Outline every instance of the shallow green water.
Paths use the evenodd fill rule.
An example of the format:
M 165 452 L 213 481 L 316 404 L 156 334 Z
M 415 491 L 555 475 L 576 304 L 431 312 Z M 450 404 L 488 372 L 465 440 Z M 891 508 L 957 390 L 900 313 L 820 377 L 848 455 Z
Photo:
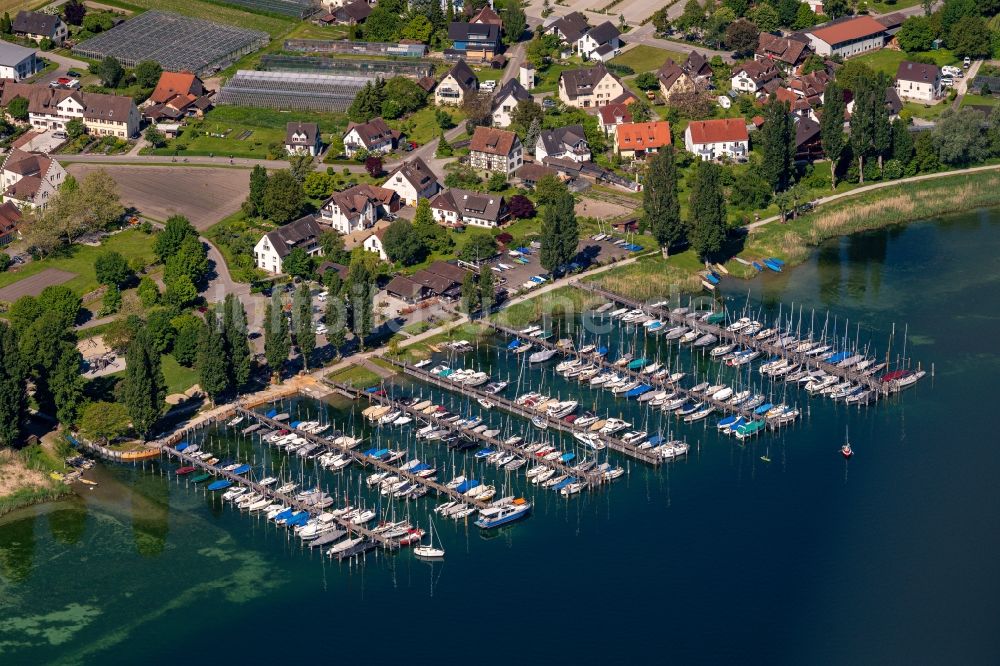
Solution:
M 362 564 L 333 564 L 287 540 L 286 533 L 242 514 L 155 467 L 109 469 L 81 500 L 29 510 L 0 523 L 0 664 L 79 663 L 184 663 L 337 660 L 452 662 L 460 658 L 489 663 L 553 660 L 582 663 L 645 661 L 776 663 L 996 663 L 1000 650 L 998 626 L 998 485 L 993 478 L 1000 462 L 990 416 L 998 392 L 999 268 L 995 247 L 1000 212 L 992 211 L 862 235 L 826 245 L 804 267 L 724 286 L 735 303 L 751 302 L 831 311 L 884 352 L 892 322 L 909 330 L 907 356 L 935 367 L 935 375 L 898 399 L 865 411 L 789 393 L 808 414 L 801 425 L 741 448 L 706 424 L 686 427 L 588 389 L 577 390 L 584 405 L 620 413 L 651 431 L 670 428 L 693 444 L 689 458 L 655 471 L 615 456 L 630 472 L 609 488 L 567 500 L 523 482 L 523 471 L 505 477 L 434 445 L 415 445 L 410 432 L 392 433 L 393 441 L 448 470 L 463 470 L 536 497 L 537 508 L 531 519 L 486 537 L 475 526 L 438 521 L 448 557 L 437 565 L 417 561 L 408 553 L 369 556 Z M 311 477 L 313 469 L 236 437 L 209 431 L 210 446 L 265 466 Z M 565 395 L 570 389 L 548 371 L 520 373 L 515 362 L 492 346 L 460 360 Z M 358 472 L 319 478 L 330 491 L 356 500 Z M 347 404 L 327 407 L 338 424 L 363 429 Z M 680 367 L 713 375 L 719 366 L 684 354 Z M 847 424 L 858 455 L 847 464 L 837 454 Z M 411 517 L 425 524 L 430 499 L 410 503 Z M 314 415 L 319 404 L 295 401 L 283 406 Z M 494 415 L 503 427 L 529 432 L 530 425 Z M 420 391 L 410 384 L 393 390 Z

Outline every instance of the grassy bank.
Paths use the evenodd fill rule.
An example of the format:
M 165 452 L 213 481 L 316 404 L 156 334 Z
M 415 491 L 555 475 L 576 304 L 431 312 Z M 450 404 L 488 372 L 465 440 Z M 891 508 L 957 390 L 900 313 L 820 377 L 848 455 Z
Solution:
M 539 319 L 544 315 L 579 313 L 592 306 L 599 303 L 603 300 L 588 292 L 571 287 L 562 287 L 515 304 L 498 312 L 493 318 L 497 323 L 512 327 L 522 327 Z
M 405 361 L 412 362 L 428 358 L 433 351 L 432 347 L 445 343 L 464 339 L 470 342 L 487 333 L 489 329 L 480 324 L 467 322 L 455 325 L 440 333 L 432 336 L 411 345 L 401 348 L 398 358 Z
M 667 297 L 680 292 L 689 293 L 701 291 L 701 278 L 695 273 L 703 268 L 694 252 L 689 250 L 664 259 L 661 254 L 650 254 L 631 264 L 610 270 L 587 279 L 606 289 L 633 298 L 642 300 Z
M 363 388 L 379 384 L 381 379 L 377 374 L 361 366 L 352 365 L 337 372 L 328 375 L 328 379 L 357 388 Z
M 69 487 L 52 479 L 49 475 L 52 471 L 62 471 L 65 467 L 58 453 L 45 446 L 36 443 L 18 451 L 6 450 L 0 451 L 0 515 L 31 505 L 53 500 L 72 493 Z

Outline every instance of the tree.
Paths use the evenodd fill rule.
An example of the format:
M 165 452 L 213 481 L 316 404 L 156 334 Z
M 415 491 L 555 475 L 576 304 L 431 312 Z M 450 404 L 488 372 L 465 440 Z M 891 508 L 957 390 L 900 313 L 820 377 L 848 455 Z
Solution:
M 815 12 L 814 13 L 807 3 L 800 3 L 796 15 L 793 25 L 793 30 L 803 30 L 816 25 L 819 20 Z
M 491 233 L 484 231 L 470 232 L 467 241 L 459 254 L 459 258 L 467 262 L 477 264 L 493 257 L 496 253 L 497 248 L 495 239 Z
M 147 313 L 145 325 L 149 333 L 151 345 L 156 352 L 161 354 L 169 352 L 176 336 L 176 332 L 173 322 L 175 310 L 167 307 L 161 307 L 151 310 Z
M 67 122 L 65 127 L 67 136 L 71 139 L 76 139 L 86 133 L 86 126 L 80 118 L 74 118 Z
M 791 27 L 794 25 L 797 16 L 797 12 L 802 3 L 798 0 L 777 0 L 775 7 L 779 16 L 780 26 Z
M 497 0 L 494 4 L 497 11 L 503 19 L 504 37 L 504 43 L 509 44 L 513 44 L 519 41 L 522 35 L 527 28 L 527 21 L 526 16 L 521 4 L 518 0 Z
M 152 348 L 147 331 L 142 326 L 136 333 L 128 349 L 125 376 L 121 383 L 121 401 L 130 417 L 134 428 L 140 437 L 144 438 L 148 437 L 164 403 L 166 389 L 159 356 Z
M 383 42 L 397 42 L 400 35 L 400 14 L 382 5 L 376 5 L 363 24 L 363 33 L 366 41 Z
M 10 17 L 9 12 L 5 12 L 0 20 L 0 33 L 7 35 L 12 34 L 12 21 Z
M 964 107 L 956 111 L 950 109 L 943 112 L 932 133 L 934 140 L 938 147 L 938 155 L 941 162 L 954 166 L 964 166 L 985 160 L 989 155 L 989 145 L 985 122 L 981 114 L 973 109 Z
M 770 184 L 760 173 L 754 164 L 751 168 L 735 176 L 730 192 L 729 201 L 733 206 L 746 210 L 756 210 L 765 208 L 771 199 L 772 189 Z
M 55 323 L 61 330 L 68 330 L 72 328 L 82 305 L 82 299 L 67 287 L 62 285 L 55 285 L 44 288 L 37 298 L 40 309 L 40 316 L 50 315 L 56 318 Z
M 518 100 L 518 102 L 511 114 L 511 124 L 509 130 L 516 132 L 523 142 L 527 141 L 528 132 L 535 121 L 540 125 L 544 116 L 544 112 L 540 105 L 532 99 Z M 524 145 L 534 149 L 534 143 L 524 143 Z
M 186 367 L 192 367 L 197 359 L 198 346 L 202 329 L 205 325 L 201 319 L 191 314 L 183 314 L 172 320 L 175 331 L 172 353 L 179 364 Z
M 407 220 L 401 218 L 392 222 L 386 230 L 382 239 L 383 247 L 390 261 L 398 262 L 404 266 L 408 266 L 421 262 L 426 255 L 426 248 L 411 223 Z
M 188 219 L 182 215 L 173 215 L 167 219 L 164 229 L 155 236 L 153 244 L 153 250 L 159 263 L 164 263 L 177 252 L 186 239 L 190 237 L 197 239 L 197 232 Z
M 492 112 L 491 95 L 480 92 L 467 94 L 463 97 L 462 110 L 467 119 L 466 123 L 466 127 L 487 126 L 492 123 Z M 474 130 L 470 128 L 469 133 L 471 134 Z
M 149 125 L 143 134 L 144 139 L 155 148 L 163 147 L 166 143 L 166 136 L 153 125 Z
M 541 120 L 538 118 L 534 118 L 526 131 L 525 136 L 524 145 L 533 148 L 536 144 L 541 131 Z
M 29 110 L 28 100 L 20 96 L 16 96 L 8 103 L 6 111 L 12 118 L 18 121 L 27 121 L 29 117 Z
M 824 0 L 823 5 L 823 12 L 828 18 L 833 19 L 840 18 L 849 14 L 850 10 L 847 0 Z
M 506 175 L 500 171 L 492 173 L 487 182 L 487 189 L 492 192 L 498 192 L 507 188 L 507 182 Z
M 254 166 L 250 176 L 249 194 L 244 204 L 244 212 L 249 216 L 254 217 L 263 215 L 263 208 L 264 196 L 267 188 L 268 176 L 266 169 L 259 164 Z
M 122 303 L 122 297 L 120 288 L 116 285 L 112 285 L 106 289 L 102 299 L 102 306 L 99 312 L 99 316 L 106 316 L 116 313 L 120 310 Z
M 953 29 L 956 24 L 964 18 L 969 17 L 979 16 L 979 10 L 977 6 L 978 0 L 947 0 L 943 5 L 939 13 L 938 19 L 940 24 L 940 34 L 947 41 L 953 33 Z
M 633 81 L 636 86 L 643 90 L 652 90 L 659 87 L 659 83 L 656 75 L 652 72 L 646 71 L 648 72 L 643 72 L 637 75 Z
M 534 205 L 528 197 L 520 194 L 514 194 L 511 198 L 508 204 L 508 209 L 512 218 L 519 219 L 527 219 L 535 216 L 536 210 Z
M 25 377 L 25 368 L 20 353 L 18 335 L 12 326 L 0 321 L 0 446 L 12 447 L 20 440 L 21 426 L 27 410 L 27 393 L 24 389 Z
M 779 29 L 781 23 L 781 19 L 778 13 L 772 5 L 766 3 L 762 3 L 757 5 L 748 12 L 748 17 L 752 23 L 758 27 L 761 32 L 773 32 Z
M 365 159 L 364 165 L 367 172 L 372 178 L 376 178 L 383 173 L 383 162 L 381 157 L 376 155 L 371 155 Z
M 366 122 L 381 114 L 383 105 L 386 100 L 384 79 L 378 78 L 374 82 L 369 81 L 356 95 L 348 109 L 348 118 L 354 122 Z
M 633 122 L 638 123 L 645 122 L 649 122 L 651 117 L 651 112 L 649 106 L 645 100 L 639 99 L 632 103 L 629 107 L 632 117 Z
M 709 161 L 698 161 L 692 178 L 689 211 L 689 236 L 692 246 L 700 257 L 705 260 L 712 260 L 720 252 L 726 236 L 726 206 L 721 181 L 721 167 Z
M 669 14 L 666 8 L 660 8 L 652 16 L 651 21 L 655 29 L 657 34 L 663 35 L 669 33 L 671 29 L 671 24 Z
M 309 173 L 313 172 L 313 156 L 307 153 L 296 153 L 288 157 L 289 166 L 288 170 L 294 179 L 301 185 Z
M 80 432 L 87 438 L 98 442 L 109 443 L 125 435 L 129 431 L 130 418 L 125 406 L 119 403 L 103 402 L 89 403 L 84 409 L 80 421 Z
M 203 284 L 208 274 L 209 266 L 206 249 L 200 239 L 194 236 L 187 236 L 173 255 L 167 259 L 164 272 L 164 281 L 168 289 L 178 277 L 185 276 L 195 285 Z
M 910 52 L 926 51 L 931 49 L 935 34 L 931 19 L 923 16 L 912 16 L 904 22 L 897 35 L 900 47 L 905 51 Z
M 673 149 L 669 146 L 654 154 L 648 165 L 645 176 L 642 202 L 647 224 L 660 247 L 664 257 L 668 256 L 670 248 L 684 240 L 684 227 L 680 218 L 680 208 L 677 187 L 677 172 Z
M 194 302 L 198 297 L 198 291 L 191 279 L 186 275 L 181 274 L 167 285 L 163 298 L 166 303 L 178 308 L 183 308 Z
M 570 262 L 576 254 L 576 248 L 578 241 L 578 233 L 574 209 L 574 199 L 568 191 L 562 191 L 555 200 L 547 204 L 543 216 L 541 235 L 540 263 L 547 271 L 554 272 Z
M 461 293 L 462 307 L 465 312 L 470 315 L 479 307 L 479 299 L 480 295 L 475 272 L 468 271 L 465 275 L 461 287 Z
M 199 384 L 201 388 L 209 397 L 214 402 L 229 389 L 230 384 L 228 372 L 225 345 L 218 314 L 214 311 L 209 311 L 206 316 L 205 326 L 201 328 L 198 344 L 197 359 L 197 365 L 199 373 Z
M 91 72 L 99 77 L 103 86 L 110 88 L 117 88 L 123 78 L 125 73 L 119 61 L 114 57 L 109 55 L 99 63 L 90 67 Z
M 761 30 L 753 23 L 745 19 L 740 19 L 728 25 L 726 29 L 724 42 L 726 47 L 741 55 L 752 53 L 757 47 Z
M 706 21 L 705 10 L 699 0 L 687 0 L 682 13 L 676 22 L 678 27 L 682 30 L 688 30 L 697 29 L 703 27 Z
M 262 202 L 263 215 L 277 224 L 282 225 L 293 220 L 302 210 L 305 197 L 301 183 L 287 170 L 279 170 L 269 177 L 266 185 Z
M 249 379 L 252 368 L 253 357 L 248 338 L 247 319 L 245 308 L 239 298 L 234 294 L 227 294 L 223 303 L 223 315 L 222 334 L 224 345 L 225 357 L 227 361 L 227 375 L 232 387 L 238 389 L 244 386 Z
M 97 169 L 86 174 L 76 191 L 71 191 L 72 209 L 84 231 L 88 232 L 104 230 L 121 221 L 125 211 L 119 195 L 117 184 L 111 175 L 104 169 Z
M 451 157 L 453 154 L 453 150 L 445 135 L 443 129 L 440 134 L 439 141 L 436 149 L 435 156 L 441 158 Z
M 305 369 L 309 370 L 309 359 L 316 347 L 316 334 L 312 319 L 312 309 L 310 291 L 308 285 L 302 284 L 296 292 L 293 299 L 293 322 L 295 329 L 295 340 Z
M 547 205 L 555 201 L 564 193 L 568 191 L 566 185 L 554 175 L 550 174 L 546 174 L 536 181 L 535 188 L 536 199 L 539 205 Z
M 95 275 L 98 283 L 107 286 L 124 287 L 134 276 L 128 262 L 121 254 L 115 251 L 105 251 L 98 255 L 94 262 Z
M 447 252 L 453 247 L 454 242 L 446 230 L 433 219 L 429 199 L 421 198 L 418 203 L 414 218 L 413 227 L 423 246 L 430 252 Z
M 764 121 L 758 133 L 762 156 L 761 170 L 774 191 L 784 191 L 790 184 L 792 177 L 795 143 L 795 129 L 787 102 L 777 100 L 773 95 L 763 109 Z
M 289 328 L 282 301 L 280 291 L 275 289 L 265 311 L 264 332 L 264 354 L 274 379 L 280 379 L 282 368 L 289 355 L 291 346 Z
M 313 265 L 312 260 L 308 253 L 302 247 L 297 247 L 292 249 L 282 262 L 282 271 L 286 274 L 295 277 L 307 277 L 311 275 L 313 271 Z
M 422 43 L 428 43 L 435 27 L 426 16 L 419 14 L 415 14 L 402 30 L 401 36 L 406 39 L 415 40 Z
M 860 181 L 864 183 L 864 163 L 867 158 L 881 157 L 880 146 L 884 135 L 887 150 L 891 135 L 889 128 L 888 113 L 884 101 L 884 88 L 877 76 L 875 78 L 858 81 L 855 92 L 855 105 L 851 120 L 851 132 L 850 136 L 852 151 L 857 159 Z
M 951 31 L 948 43 L 958 57 L 969 57 L 974 59 L 990 57 L 992 49 L 992 34 L 984 19 L 979 15 L 964 17 L 957 21 Z
M 893 159 L 899 161 L 904 167 L 909 164 L 912 159 L 914 154 L 914 143 L 913 138 L 906 122 L 899 118 L 892 122 L 892 143 L 891 154 Z
M 725 0 L 723 4 L 734 12 L 736 16 L 740 17 L 744 16 L 750 8 L 751 4 L 750 0 Z
M 155 61 L 147 60 L 137 64 L 134 70 L 134 74 L 137 84 L 142 88 L 152 88 L 156 86 L 162 73 L 162 67 Z
M 820 119 L 820 131 L 822 147 L 826 156 L 830 161 L 832 187 L 836 188 L 836 178 L 837 166 L 847 145 L 843 127 L 846 107 L 843 91 L 836 82 L 831 82 L 826 89 L 824 97 L 824 111 Z
M 495 283 L 493 270 L 490 266 L 484 265 L 480 267 L 478 278 L 480 307 L 484 316 L 488 315 L 493 306 L 496 298 L 495 289 Z
M 81 25 L 86 14 L 86 7 L 81 0 L 69 0 L 63 7 L 63 16 L 66 22 L 71 25 L 77 26 Z
M 84 390 L 85 380 L 80 373 L 83 361 L 82 356 L 74 342 L 63 341 L 60 346 L 59 357 L 48 378 L 49 389 L 53 397 L 56 420 L 65 425 L 71 425 L 75 423 L 80 409 L 85 400 Z
M 363 350 L 365 345 L 365 339 L 372 330 L 373 326 L 373 305 L 375 285 L 375 272 L 371 263 L 371 255 L 365 251 L 353 254 L 349 268 L 347 283 L 347 289 L 348 301 L 353 315 L 350 320 L 350 327 Z

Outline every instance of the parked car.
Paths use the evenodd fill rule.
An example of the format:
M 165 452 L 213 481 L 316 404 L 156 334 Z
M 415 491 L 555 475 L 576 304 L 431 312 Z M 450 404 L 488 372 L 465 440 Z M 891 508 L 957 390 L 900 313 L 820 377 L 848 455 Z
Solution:
M 75 78 L 80 78 L 81 74 L 80 73 L 75 71 L 76 70 L 70 70 L 68 71 L 67 72 L 67 76 Z
M 326 324 L 321 323 L 316 326 L 315 333 L 318 335 L 325 335 L 328 331 Z
M 954 87 L 954 82 L 953 78 L 949 77 L 941 77 L 941 85 L 945 87 Z
M 966 56 L 963 61 L 963 67 L 967 69 L 971 66 L 971 58 L 968 56 Z
M 556 106 L 555 102 L 551 97 L 547 97 L 542 100 L 542 107 L 546 109 L 550 109 Z

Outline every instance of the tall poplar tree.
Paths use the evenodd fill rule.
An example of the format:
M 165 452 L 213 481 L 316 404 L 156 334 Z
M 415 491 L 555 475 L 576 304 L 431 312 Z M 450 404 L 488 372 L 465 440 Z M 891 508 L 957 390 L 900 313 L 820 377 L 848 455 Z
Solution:
M 579 239 L 579 233 L 574 208 L 574 198 L 566 189 L 555 193 L 553 200 L 546 204 L 541 227 L 541 238 L 540 263 L 548 271 L 552 272 L 570 262 L 575 255 Z
M 303 283 L 297 291 L 293 300 L 293 322 L 295 326 L 295 340 L 303 361 L 304 369 L 309 370 L 309 359 L 316 347 L 316 335 L 312 320 L 312 310 L 309 286 Z
M 213 403 L 230 388 L 230 381 L 222 325 L 217 312 L 209 311 L 206 317 L 206 326 L 201 329 L 198 346 L 197 364 L 199 371 L 199 380 L 201 388 L 208 394 Z
M 132 421 L 133 427 L 142 438 L 146 438 L 160 415 L 166 392 L 159 354 L 155 351 L 147 329 L 143 326 L 139 328 L 129 346 L 126 361 L 126 370 L 121 389 L 121 400 Z
M 685 236 L 685 229 L 680 217 L 680 208 L 677 187 L 677 173 L 673 148 L 668 146 L 654 154 L 647 167 L 643 191 L 643 208 L 648 226 L 660 247 L 664 257 L 669 256 L 670 247 L 681 243 Z
M 852 150 L 858 161 L 860 183 L 864 183 L 864 165 L 866 160 L 874 157 L 879 160 L 880 169 L 882 157 L 891 146 L 891 127 L 885 100 L 886 85 L 881 77 L 860 79 L 855 91 L 855 103 L 851 118 L 851 130 L 850 134 Z
M 21 427 L 27 408 L 27 393 L 24 386 L 26 375 L 19 348 L 18 337 L 14 329 L 4 322 L 0 321 L 0 446 L 12 446 L 20 440 Z
M 703 260 L 709 260 L 720 252 L 726 236 L 726 206 L 721 181 L 721 167 L 709 161 L 700 161 L 696 166 L 692 180 L 689 209 L 690 221 L 690 239 L 693 247 Z
M 85 381 L 80 372 L 82 364 L 82 356 L 76 345 L 71 342 L 63 341 L 60 346 L 59 356 L 54 366 L 50 371 L 50 375 L 48 381 L 55 408 L 55 414 L 58 421 L 67 426 L 75 423 L 85 399 Z
M 223 325 L 222 329 L 227 363 L 227 372 L 232 388 L 238 389 L 244 386 L 249 379 L 252 366 L 252 353 L 249 343 L 246 311 L 240 299 L 235 294 L 227 294 L 223 304 Z
M 824 93 L 824 102 L 822 114 L 820 120 L 820 130 L 822 146 L 826 157 L 830 160 L 831 178 L 832 188 L 836 187 L 836 179 L 837 167 L 847 146 L 847 141 L 844 132 L 844 123 L 846 108 L 843 89 L 834 81 L 829 84 Z
M 373 328 L 374 309 L 373 305 L 375 276 L 369 263 L 369 258 L 363 253 L 356 253 L 352 258 L 349 269 L 347 284 L 347 295 L 351 309 L 350 328 L 357 339 L 361 349 L 364 349 L 366 337 L 370 334 Z
M 773 95 L 764 108 L 764 121 L 758 134 L 762 155 L 761 170 L 774 192 L 784 191 L 791 184 L 795 145 L 794 146 L 795 130 L 788 103 L 776 99 Z
M 479 281 L 480 300 L 483 316 L 487 316 L 495 302 L 495 282 L 492 268 L 486 265 L 480 266 Z
M 266 309 L 264 331 L 265 341 L 264 345 L 265 357 L 271 370 L 273 379 L 280 379 L 282 368 L 290 353 L 290 339 L 288 322 L 284 313 L 281 295 L 279 290 L 275 289 Z

